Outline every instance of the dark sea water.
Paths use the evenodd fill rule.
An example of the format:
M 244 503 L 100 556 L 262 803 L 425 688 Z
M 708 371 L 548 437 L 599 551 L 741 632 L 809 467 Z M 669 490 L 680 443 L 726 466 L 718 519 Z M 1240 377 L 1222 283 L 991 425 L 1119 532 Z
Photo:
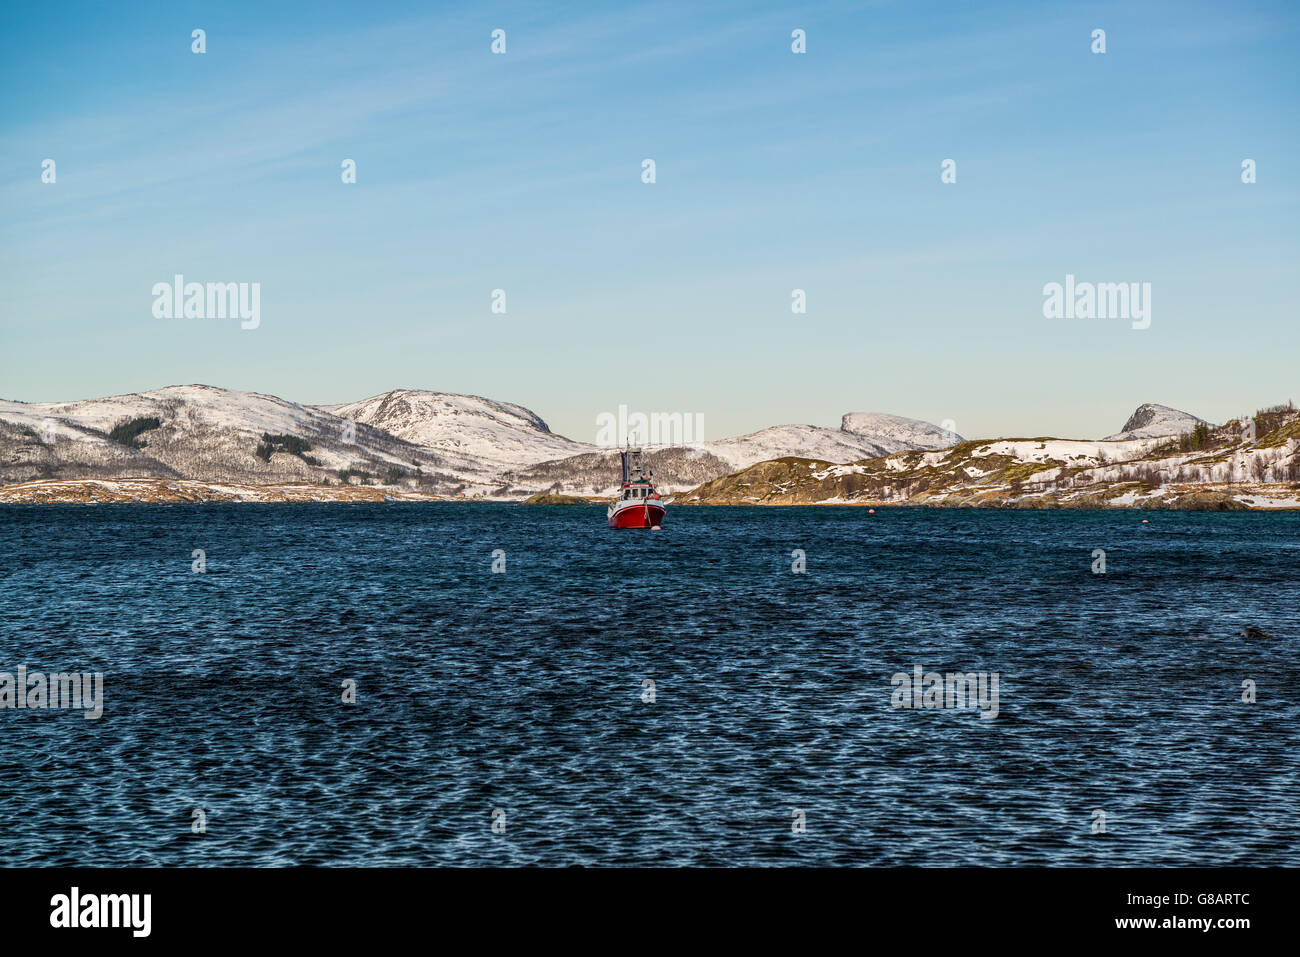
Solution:
M 602 508 L 394 502 L 381 505 L 0 506 L 0 671 L 103 671 L 104 717 L 88 721 L 77 711 L 0 709 L 0 860 L 9 865 L 575 865 L 1079 865 L 1300 864 L 1300 514 L 797 508 L 674 508 L 662 532 L 607 530 Z M 969 709 L 894 709 L 892 675 L 928 671 L 997 672 L 1000 710 L 992 721 Z M 791 573 L 792 550 L 806 552 L 806 574 Z M 1092 573 L 1094 548 L 1106 550 L 1107 573 Z M 206 810 L 206 834 L 192 833 L 193 809 Z M 207 573 L 191 571 L 193 549 L 206 551 Z M 505 550 L 506 572 L 492 574 L 493 549 Z M 341 702 L 346 679 L 356 681 L 356 704 Z M 1256 682 L 1256 702 L 1242 702 L 1244 679 Z M 505 834 L 492 833 L 495 809 L 505 811 Z M 1105 833 L 1092 834 L 1096 810 L 1105 811 Z M 644 680 L 654 680 L 654 703 L 642 701 Z M 1248 625 L 1273 637 L 1241 637 Z

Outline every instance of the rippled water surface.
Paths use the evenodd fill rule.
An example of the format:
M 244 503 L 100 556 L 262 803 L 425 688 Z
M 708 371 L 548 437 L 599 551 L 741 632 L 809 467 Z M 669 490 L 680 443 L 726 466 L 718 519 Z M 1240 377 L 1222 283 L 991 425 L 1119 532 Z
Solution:
M 675 508 L 662 532 L 608 530 L 601 508 L 429 503 L 394 504 L 0 507 L 0 670 L 103 671 L 105 715 L 97 722 L 72 711 L 0 709 L 0 858 L 8 864 L 278 865 L 283 864 L 1058 864 L 1062 865 L 1299 864 L 1300 514 L 794 508 Z M 998 673 L 999 713 L 891 708 L 892 675 L 930 670 Z M 207 811 L 207 834 L 192 833 L 193 809 Z M 805 550 L 807 574 L 791 573 L 792 550 Z M 1106 574 L 1092 573 L 1094 548 L 1106 550 Z M 207 573 L 191 571 L 193 549 L 206 551 Z M 356 681 L 356 705 L 340 701 L 345 680 Z M 492 574 L 493 549 L 505 550 L 505 574 Z M 493 809 L 505 811 L 506 833 L 491 832 Z M 1256 682 L 1258 701 L 1242 702 L 1244 679 Z M 1106 812 L 1106 833 L 1092 834 L 1096 810 Z M 795 809 L 803 811 L 807 833 L 794 834 Z M 644 680 L 654 680 L 655 701 L 642 701 Z M 1273 636 L 1242 637 L 1248 625 Z

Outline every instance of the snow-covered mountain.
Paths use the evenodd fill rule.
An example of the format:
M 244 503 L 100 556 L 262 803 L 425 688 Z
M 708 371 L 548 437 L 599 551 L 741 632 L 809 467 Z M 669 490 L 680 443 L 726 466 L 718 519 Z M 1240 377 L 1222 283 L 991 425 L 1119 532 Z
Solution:
M 809 425 L 781 425 L 740 436 L 678 446 L 646 446 L 646 460 L 660 488 L 667 492 L 686 490 L 760 462 L 795 456 L 842 464 L 873 458 L 904 450 L 946 448 L 963 440 L 960 436 L 923 421 L 879 413 L 851 413 L 844 416 L 839 430 Z M 529 495 L 541 492 L 602 496 L 615 494 L 620 476 L 617 449 L 599 449 L 552 461 L 547 461 L 503 472 L 499 495 Z
M 545 490 L 610 494 L 619 480 L 617 452 L 555 435 L 538 415 L 521 406 L 476 396 L 403 389 L 340 405 L 304 406 L 273 396 L 190 384 L 125 395 L 63 403 L 0 402 L 0 482 L 69 478 L 106 479 L 129 477 L 233 483 L 366 482 L 424 490 L 430 494 L 511 497 Z M 907 449 L 932 449 L 954 445 L 961 437 L 925 422 L 879 413 L 849 413 L 838 430 L 810 425 L 783 425 L 740 436 L 683 446 L 646 449 L 649 462 L 665 491 L 690 488 L 761 461 L 795 455 L 843 464 Z
M 1139 406 L 1126 422 L 1120 432 L 1107 437 L 1102 441 L 1119 441 L 1131 439 L 1169 437 L 1193 431 L 1198 424 L 1211 424 L 1191 414 L 1164 405 L 1148 403 Z
M 101 478 L 125 476 L 179 478 L 221 482 L 321 482 L 349 469 L 383 480 L 392 473 L 433 480 L 440 477 L 445 462 L 434 451 L 404 441 L 383 431 L 272 396 L 200 385 L 174 386 L 148 392 L 63 403 L 26 403 L 0 400 L 0 481 L 12 482 L 35 478 Z M 113 434 L 116 427 L 129 427 L 125 433 Z
M 607 496 L 617 487 L 618 451 L 577 442 L 551 432 L 543 420 L 525 407 L 480 397 L 415 390 L 396 390 L 356 402 L 330 406 L 305 406 L 274 396 L 190 384 L 98 399 L 59 403 L 0 402 L 0 484 L 26 481 L 129 478 L 257 485 L 293 483 L 376 484 L 411 495 L 517 498 L 544 491 Z M 838 429 L 807 425 L 780 425 L 745 435 L 674 447 L 647 447 L 647 460 L 665 492 L 688 490 L 758 464 L 799 457 L 836 469 L 879 459 L 911 453 L 934 456 L 963 443 L 963 437 L 927 422 L 881 413 L 848 413 Z M 1124 431 L 1100 443 L 1033 440 L 991 442 L 982 454 L 1037 468 L 1044 456 L 1076 468 L 1138 457 L 1162 439 L 1190 431 L 1203 420 L 1165 406 L 1143 405 L 1129 418 Z
M 954 447 L 931 451 L 911 450 L 844 465 L 804 458 L 785 458 L 758 463 L 674 497 L 675 503 L 736 505 L 879 504 L 1016 507 L 1137 507 L 1219 509 L 1300 507 L 1300 415 L 1289 402 L 1256 411 L 1253 434 L 1237 419 L 1194 436 L 1160 435 L 1119 440 L 1005 439 L 961 442 Z
M 916 449 L 934 450 L 948 448 L 963 441 L 963 437 L 956 433 L 924 421 L 883 413 L 845 413 L 841 423 L 841 431 L 865 437 L 875 444 L 886 449 L 887 453 Z
M 788 456 L 799 456 L 835 462 L 849 462 L 885 454 L 887 450 L 865 436 L 834 429 L 809 425 L 782 425 L 771 427 L 749 434 L 701 443 L 697 447 L 712 453 L 728 463 L 735 470 L 762 461 Z
M 480 397 L 418 390 L 400 389 L 355 402 L 316 408 L 332 414 L 360 422 L 442 455 L 448 467 L 467 472 L 497 472 L 588 452 L 597 448 L 552 433 L 546 423 L 533 412 L 521 406 Z
M 615 495 L 621 480 L 618 449 L 608 448 L 504 472 L 496 494 L 505 497 L 525 497 L 542 491 L 568 494 L 610 496 Z M 649 447 L 645 449 L 645 463 L 652 472 L 657 485 L 665 492 L 688 489 L 733 471 L 733 465 L 700 447 L 675 446 L 671 447 Z
M 923 421 L 882 413 L 850 413 L 843 415 L 840 430 L 808 425 L 785 425 L 772 427 L 750 434 L 702 443 L 695 447 L 721 458 L 735 469 L 744 468 L 757 462 L 790 456 L 810 458 L 836 463 L 846 463 L 906 450 L 947 448 L 961 441 L 963 437 Z

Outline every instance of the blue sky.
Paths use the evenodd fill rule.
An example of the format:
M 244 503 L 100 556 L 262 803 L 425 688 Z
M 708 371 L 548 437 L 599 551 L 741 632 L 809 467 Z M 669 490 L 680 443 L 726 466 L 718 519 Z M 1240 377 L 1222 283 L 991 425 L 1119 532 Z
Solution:
M 1141 402 L 1162 402 L 1216 420 L 1299 395 L 1298 8 L 1286 3 L 939 3 L 500 4 L 7 4 L 0 19 L 0 397 L 33 401 L 84 398 L 196 381 L 326 404 L 405 387 L 472 393 L 528 405 L 562 433 L 591 441 L 600 411 L 702 411 L 710 438 L 792 421 L 835 426 L 844 411 L 881 411 L 954 423 L 964 435 L 1107 435 Z M 1152 283 L 1152 327 L 1134 331 L 1126 321 L 1044 319 L 1042 287 L 1070 273 L 1082 281 Z M 195 281 L 260 282 L 262 324 L 153 318 L 151 287 L 178 272 Z M 806 289 L 808 313 L 791 314 L 792 289 Z M 940 183 L 940 163 L 957 160 L 957 183 Z M 808 53 L 791 53 L 792 29 L 806 30 Z M 1244 158 L 1256 160 L 1258 183 L 1240 182 Z M 192 29 L 206 30 L 207 53 L 191 53 Z M 641 183 L 642 159 L 656 160 L 657 183 Z M 357 184 L 340 181 L 344 158 L 357 161 Z M 489 51 L 494 28 L 506 30 L 507 53 Z M 1094 28 L 1106 30 L 1106 54 L 1089 51 Z M 57 161 L 57 183 L 41 183 L 43 159 Z M 496 288 L 506 290 L 507 314 L 489 311 Z

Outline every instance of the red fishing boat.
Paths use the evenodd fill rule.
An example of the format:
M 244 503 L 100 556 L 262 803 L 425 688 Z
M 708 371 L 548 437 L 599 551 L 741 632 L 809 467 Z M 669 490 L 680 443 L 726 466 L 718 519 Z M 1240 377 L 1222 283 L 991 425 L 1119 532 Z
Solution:
M 607 512 L 608 525 L 613 528 L 661 528 L 667 509 L 654 485 L 651 473 L 643 467 L 641 449 L 628 449 L 621 451 L 622 481 L 619 499 L 610 505 Z

